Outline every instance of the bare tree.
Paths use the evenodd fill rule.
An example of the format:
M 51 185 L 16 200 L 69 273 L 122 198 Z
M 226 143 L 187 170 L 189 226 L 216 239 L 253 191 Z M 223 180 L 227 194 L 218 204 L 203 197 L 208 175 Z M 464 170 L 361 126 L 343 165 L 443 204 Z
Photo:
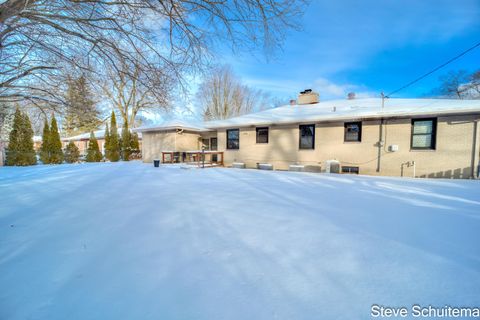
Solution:
M 92 65 L 117 69 L 116 57 L 138 64 L 145 70 L 153 66 L 165 70 L 179 80 L 185 71 L 197 70 L 209 61 L 211 50 L 221 43 L 230 43 L 233 49 L 245 47 L 262 48 L 267 52 L 278 46 L 283 39 L 285 30 L 296 26 L 297 17 L 302 13 L 304 0 L 228 0 L 224 1 L 192 0 L 118 0 L 114 1 L 92 0 L 8 0 L 0 2 L 0 101 L 43 100 L 52 103 L 62 103 L 57 98 L 56 90 L 51 89 L 62 81 L 58 79 L 61 60 L 79 68 L 88 68 Z
M 234 75 L 230 67 L 223 66 L 218 68 L 208 76 L 204 80 L 197 93 L 197 98 L 198 102 L 203 109 L 203 116 L 205 120 L 224 119 L 249 113 L 255 110 L 260 110 L 266 108 L 268 96 L 260 90 L 255 90 L 241 83 L 239 79 Z
M 137 126 L 137 115 L 142 111 L 167 109 L 168 98 L 172 82 L 171 77 L 164 72 L 163 69 L 151 66 L 147 70 L 142 64 L 135 61 L 123 59 L 120 55 L 117 59 L 119 63 L 116 68 L 108 68 L 105 72 L 105 77 L 101 77 L 99 84 L 103 93 L 108 99 L 110 103 L 121 116 L 124 124 L 126 123 L 131 129 Z
M 465 70 L 460 70 L 458 71 L 452 71 L 444 75 L 439 78 L 441 83 L 440 87 L 436 90 L 439 95 L 446 97 L 461 99 L 480 99 L 480 70 L 470 74 Z
M 470 75 L 470 90 L 475 99 L 480 99 L 480 70 L 478 70 Z
M 459 99 L 463 99 L 462 92 L 463 94 L 462 85 L 468 81 L 468 73 L 464 70 L 459 71 L 452 71 L 447 74 L 440 77 L 441 85 L 439 89 L 440 93 L 441 94 L 448 97 L 455 97 Z
M 2 140 L 3 141 L 7 141 L 8 139 L 8 134 L 12 128 L 14 112 L 14 110 L 11 105 L 7 104 L 4 104 L 0 103 L 0 144 Z

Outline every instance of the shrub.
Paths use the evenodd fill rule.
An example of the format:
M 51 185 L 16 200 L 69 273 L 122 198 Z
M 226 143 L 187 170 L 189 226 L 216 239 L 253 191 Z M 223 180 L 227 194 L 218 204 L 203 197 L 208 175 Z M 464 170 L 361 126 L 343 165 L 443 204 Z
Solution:
M 78 147 L 72 142 L 74 141 L 70 141 L 68 145 L 67 145 L 65 149 L 64 158 L 67 163 L 74 163 L 78 162 L 80 157 L 80 153 Z

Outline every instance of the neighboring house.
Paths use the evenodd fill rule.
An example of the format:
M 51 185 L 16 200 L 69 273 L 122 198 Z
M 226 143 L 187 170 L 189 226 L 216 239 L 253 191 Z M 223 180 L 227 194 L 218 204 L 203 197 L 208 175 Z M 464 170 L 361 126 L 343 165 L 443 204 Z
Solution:
M 38 152 L 39 152 L 42 144 L 42 136 L 33 136 L 34 148 L 35 151 Z
M 64 149 L 72 140 L 79 150 L 80 154 L 84 156 L 87 152 L 90 136 L 90 132 L 66 138 L 62 138 L 62 145 Z M 99 147 L 100 151 L 104 154 L 105 148 L 105 129 L 99 130 L 93 132 L 97 140 Z M 141 151 L 142 148 L 142 135 L 140 132 L 138 135 L 139 141 L 139 145 Z M 118 132 L 120 138 L 121 136 L 122 128 L 118 128 L 117 132 Z
M 136 129 L 143 133 L 143 160 L 150 163 L 153 159 L 161 159 L 162 151 L 184 152 L 201 149 L 203 144 L 208 149 L 217 149 L 224 153 L 224 164 L 228 166 L 240 162 L 252 168 L 264 163 L 272 164 L 274 169 L 285 170 L 301 168 L 314 171 L 320 169 L 324 171 L 339 164 L 339 172 L 375 175 L 453 178 L 466 178 L 479 177 L 480 137 L 480 100 L 420 99 L 385 99 L 383 108 L 381 98 L 351 99 L 317 102 L 318 94 L 307 91 L 300 93 L 298 103 L 225 120 L 205 122 L 199 125 L 178 122 Z

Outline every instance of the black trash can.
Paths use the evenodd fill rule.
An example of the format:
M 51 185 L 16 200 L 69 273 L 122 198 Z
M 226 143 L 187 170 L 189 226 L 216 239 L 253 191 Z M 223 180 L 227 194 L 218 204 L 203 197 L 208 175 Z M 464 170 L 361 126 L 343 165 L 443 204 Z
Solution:
M 154 161 L 153 159 L 154 167 L 159 167 L 160 161 L 161 160 L 156 159 Z

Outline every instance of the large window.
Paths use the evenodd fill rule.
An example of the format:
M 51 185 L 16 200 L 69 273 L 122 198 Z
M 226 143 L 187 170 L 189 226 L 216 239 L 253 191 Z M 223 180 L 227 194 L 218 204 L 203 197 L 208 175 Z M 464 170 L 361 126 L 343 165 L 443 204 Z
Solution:
M 299 148 L 302 149 L 314 149 L 315 137 L 315 126 L 316 125 L 313 124 L 309 125 L 300 125 L 299 128 Z
M 361 140 L 362 123 L 360 122 L 348 122 L 344 124 L 345 129 L 344 130 L 344 141 L 347 142 L 360 142 Z
M 239 149 L 239 129 L 231 129 L 226 131 L 227 135 L 227 149 Z
M 269 133 L 269 128 L 267 127 L 259 127 L 257 128 L 256 129 L 256 143 L 268 143 Z
M 437 121 L 434 117 L 429 119 L 413 119 L 412 124 L 411 149 L 435 149 L 436 145 L 436 129 Z

